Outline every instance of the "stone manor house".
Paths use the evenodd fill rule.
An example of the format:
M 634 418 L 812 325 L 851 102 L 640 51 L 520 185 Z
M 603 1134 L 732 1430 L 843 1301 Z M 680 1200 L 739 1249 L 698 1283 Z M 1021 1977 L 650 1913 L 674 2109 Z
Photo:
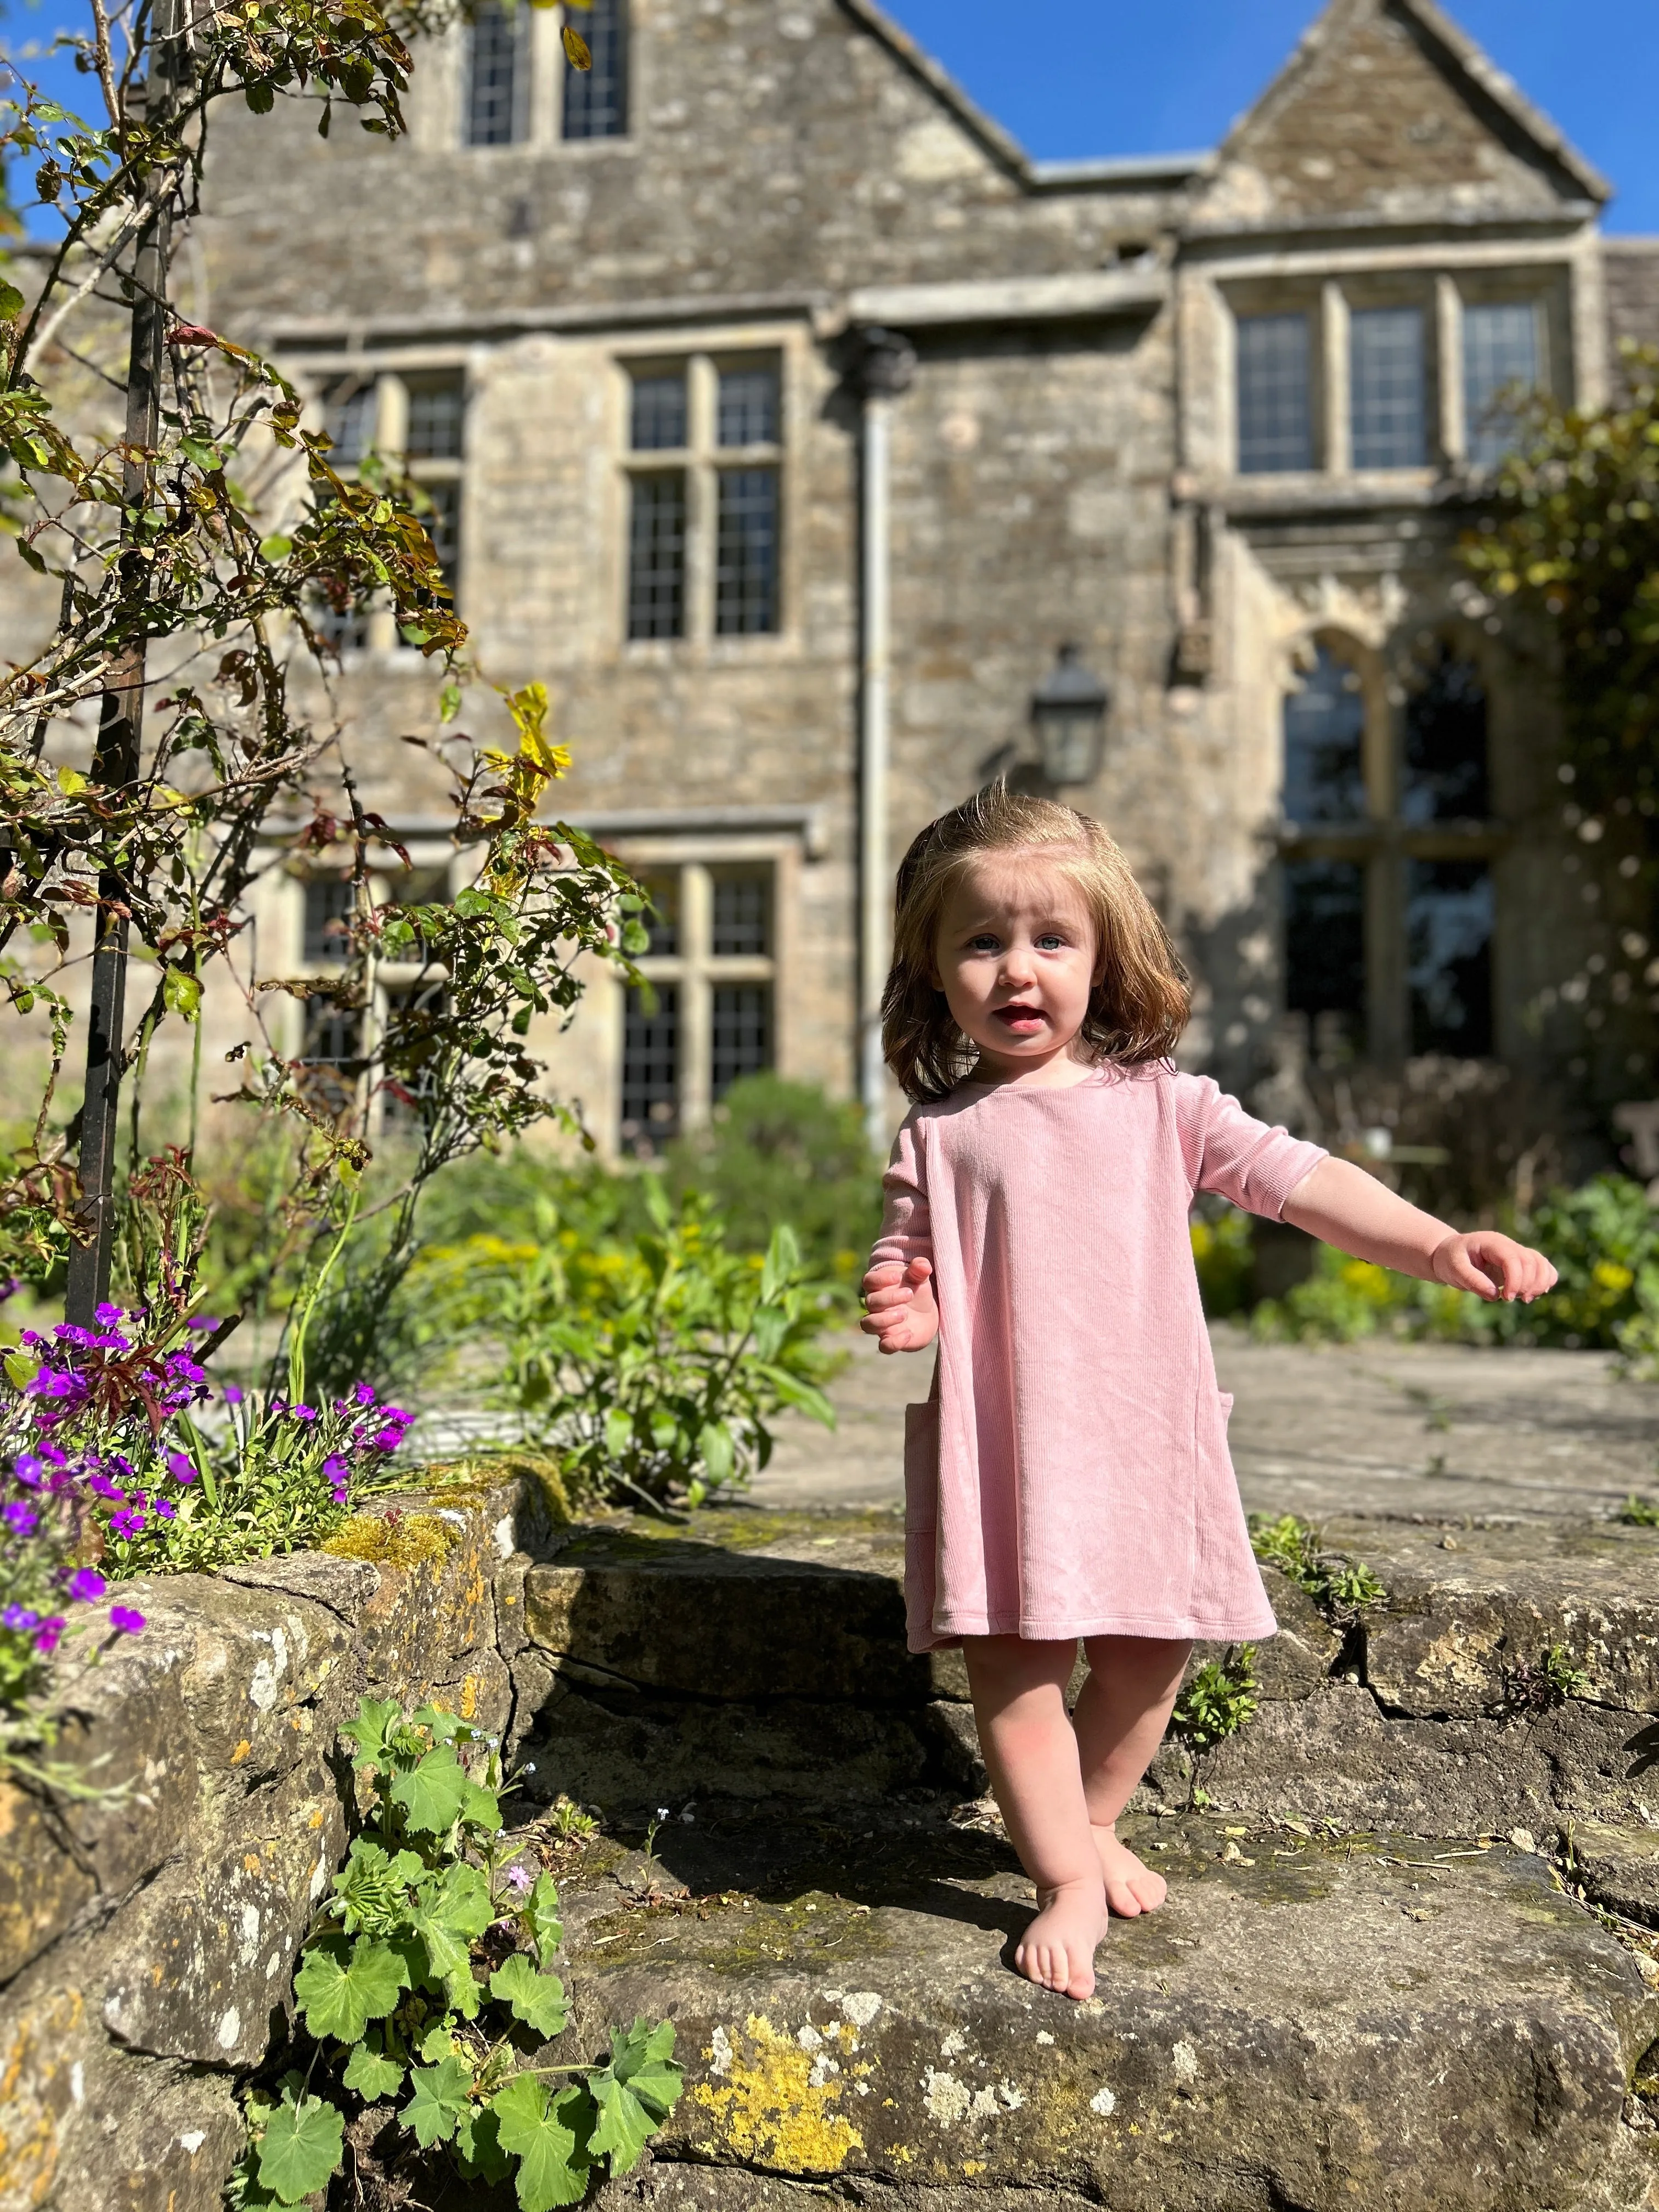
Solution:
M 738 1076 L 769 1066 L 895 1114 L 872 1047 L 895 861 L 921 823 L 999 772 L 1061 793 L 1109 825 L 1175 933 L 1199 983 L 1187 1057 L 1248 1093 L 1294 1034 L 1385 1066 L 1432 1051 L 1549 1071 L 1565 1051 L 1549 1008 L 1607 925 L 1562 827 L 1547 687 L 1451 557 L 1525 386 L 1595 402 L 1609 390 L 1620 334 L 1659 335 L 1659 244 L 1601 235 L 1607 185 L 1431 0 L 1334 0 L 1221 147 L 1185 155 L 1035 162 L 870 0 L 593 0 L 590 76 L 566 70 L 555 11 L 491 11 L 418 56 L 409 140 L 392 147 L 341 126 L 323 143 L 305 109 L 225 130 L 202 231 L 204 313 L 301 377 L 347 457 L 374 442 L 408 455 L 483 667 L 496 680 L 545 679 L 575 764 L 561 803 L 635 865 L 655 897 L 654 1007 L 600 978 L 552 1056 L 604 1143 L 641 1146 L 703 1120 Z M 404 731 L 433 724 L 433 674 L 374 611 L 337 627 L 365 798 L 404 832 L 429 884 L 452 868 Z M 337 884 L 281 877 L 263 926 L 287 932 L 294 961 L 326 963 Z M 1621 1046 L 1600 1095 L 1642 1086 Z

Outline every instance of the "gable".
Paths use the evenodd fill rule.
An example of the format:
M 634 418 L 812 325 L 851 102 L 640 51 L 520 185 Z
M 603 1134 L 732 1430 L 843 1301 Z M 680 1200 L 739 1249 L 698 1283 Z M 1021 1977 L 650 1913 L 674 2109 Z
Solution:
M 1237 125 L 1224 147 L 1200 220 L 1316 221 L 1322 216 L 1391 222 L 1504 216 L 1544 217 L 1600 193 L 1600 181 L 1469 41 L 1423 0 L 1334 0 L 1273 86 Z

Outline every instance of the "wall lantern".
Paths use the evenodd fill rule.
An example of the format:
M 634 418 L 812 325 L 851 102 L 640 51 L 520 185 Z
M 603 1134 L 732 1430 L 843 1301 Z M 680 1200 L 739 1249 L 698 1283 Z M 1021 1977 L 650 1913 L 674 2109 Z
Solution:
M 1061 644 L 1054 666 L 1031 696 L 1030 713 L 1046 780 L 1053 786 L 1086 785 L 1095 781 L 1101 766 L 1109 694 L 1108 689 L 1081 661 L 1075 644 Z

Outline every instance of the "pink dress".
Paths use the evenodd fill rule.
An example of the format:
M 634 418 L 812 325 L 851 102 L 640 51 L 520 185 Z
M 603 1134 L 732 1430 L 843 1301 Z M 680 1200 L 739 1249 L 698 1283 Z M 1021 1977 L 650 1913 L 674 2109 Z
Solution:
M 1188 1212 L 1196 1192 L 1212 1192 L 1270 1218 L 1326 1153 L 1252 1118 L 1213 1082 L 1158 1063 L 1127 1071 L 1101 1068 L 1073 1088 L 962 1085 L 945 1099 L 915 1108 L 901 1127 L 885 1181 L 886 1212 L 873 1262 L 930 1259 L 940 1321 L 933 1397 L 906 1410 L 907 1607 L 909 1648 L 921 1652 L 984 1633 L 1057 1640 L 1104 1634 L 1226 1641 L 1269 1637 L 1276 1626 L 1252 1553 L 1224 1434 L 1231 1401 L 1218 1392 L 1190 1248 Z

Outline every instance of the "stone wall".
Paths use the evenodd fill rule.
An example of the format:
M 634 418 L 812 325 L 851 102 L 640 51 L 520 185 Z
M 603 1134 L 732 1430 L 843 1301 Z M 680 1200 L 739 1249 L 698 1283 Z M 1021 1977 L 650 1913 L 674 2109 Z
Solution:
M 117 1595 L 147 1615 L 142 1635 L 112 1639 L 70 1691 L 68 1723 L 52 1754 L 105 1796 L 48 1805 L 26 1786 L 0 1786 L 0 2209 L 15 2212 L 217 2212 L 226 2174 L 244 2140 L 234 2089 L 288 2015 L 295 1953 L 344 1850 L 349 1768 L 338 1755 L 337 1730 L 365 1694 L 437 1703 L 497 1735 L 512 1724 L 513 1685 L 499 1650 L 495 1574 L 521 1542 L 538 1543 L 545 1514 L 534 1486 L 514 1485 L 403 1498 L 362 1546 L 374 1559 L 307 1553 L 221 1573 L 123 1584 Z

